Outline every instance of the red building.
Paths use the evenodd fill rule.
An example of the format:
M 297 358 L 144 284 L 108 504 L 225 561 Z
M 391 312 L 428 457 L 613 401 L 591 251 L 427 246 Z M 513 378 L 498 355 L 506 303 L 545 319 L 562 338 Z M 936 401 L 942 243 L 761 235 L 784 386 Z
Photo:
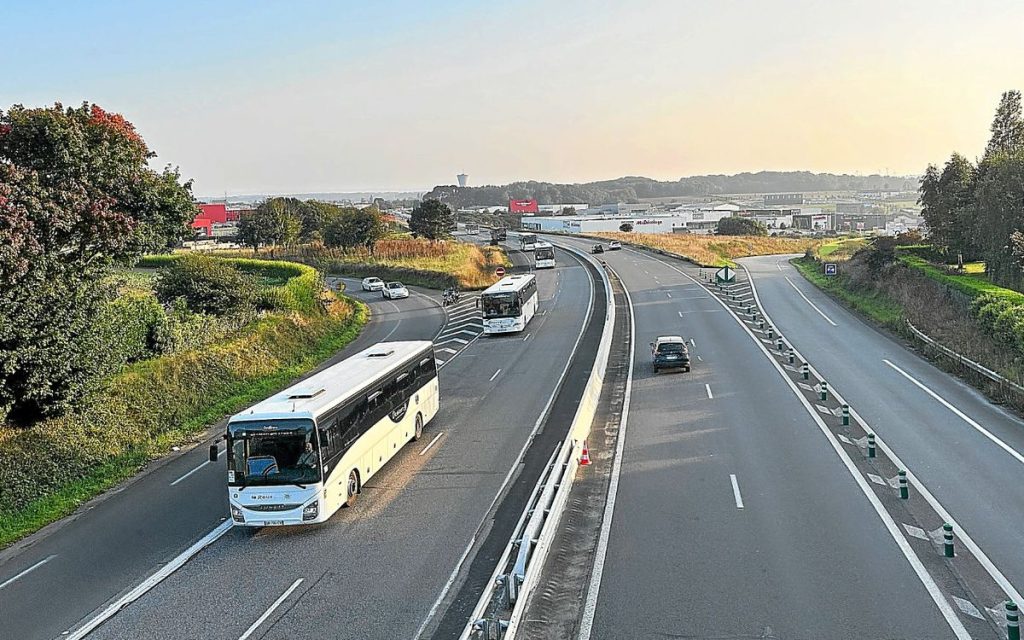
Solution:
M 224 224 L 230 222 L 237 222 L 239 219 L 239 210 L 228 210 L 225 204 L 198 204 L 200 212 L 192 222 L 192 227 L 196 232 L 208 237 L 212 236 L 213 225 L 218 224 Z
M 523 200 L 511 199 L 509 202 L 509 213 L 531 213 L 535 214 L 539 212 L 538 204 L 536 199 Z

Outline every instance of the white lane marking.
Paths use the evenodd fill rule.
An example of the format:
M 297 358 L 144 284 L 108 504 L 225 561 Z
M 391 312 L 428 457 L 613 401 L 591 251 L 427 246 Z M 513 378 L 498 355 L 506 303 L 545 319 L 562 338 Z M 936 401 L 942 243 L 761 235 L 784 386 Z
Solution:
M 781 261 L 777 261 L 776 264 L 777 269 L 781 272 L 783 271 L 781 264 Z
M 482 528 L 483 522 L 511 480 L 524 454 L 548 416 L 556 396 L 562 387 L 568 371 L 593 313 L 596 283 L 589 269 L 583 268 L 591 285 L 589 292 L 588 309 L 572 350 L 547 402 L 518 454 L 512 460 L 512 464 L 492 500 L 485 511 L 478 530 Z M 436 614 L 453 585 L 463 565 L 476 542 L 478 536 L 474 534 L 454 567 L 441 591 L 412 639 L 419 640 Z M 581 267 L 583 259 L 570 253 Z M 545 309 L 540 315 L 547 314 Z
M 145 580 L 106 608 L 72 633 L 61 636 L 67 640 L 81 640 L 102 624 L 115 615 L 122 609 L 140 598 L 180 568 L 203 549 L 216 541 L 231 529 L 234 524 L 232 520 L 225 520 L 213 530 L 150 576 Z
M 672 298 L 672 297 L 671 293 L 666 292 L 666 294 L 668 298 Z
M 284 592 L 278 598 L 239 638 L 239 640 L 247 640 L 258 628 L 282 603 L 305 579 L 299 578 Z
M 695 347 L 695 340 L 692 338 L 690 338 L 690 342 L 691 346 Z
M 424 455 L 428 450 L 432 448 L 437 441 L 443 436 L 444 432 L 439 432 L 424 449 L 419 452 L 420 456 Z
M 501 370 L 500 368 L 494 372 L 490 378 L 489 382 L 490 381 L 492 381 L 500 374 Z
M 958 640 L 970 640 L 971 637 L 936 583 L 910 545 L 909 540 L 890 515 L 834 435 L 776 359 L 739 317 L 721 300 L 716 298 L 719 304 L 725 308 L 729 314 L 766 357 L 828 441 L 847 469 L 854 481 L 866 497 L 894 541 L 909 563 Z M 681 270 L 652 256 L 652 259 L 665 264 L 690 280 L 697 281 Z M 754 294 L 759 306 L 763 309 L 755 288 Z M 747 273 L 748 280 L 751 276 L 745 266 L 741 265 Z M 833 395 L 838 396 L 832 388 Z M 880 442 L 876 435 L 876 443 Z
M 589 584 L 578 636 L 578 640 L 590 640 L 609 543 L 610 534 L 621 470 L 631 398 L 635 353 L 635 311 L 628 288 L 622 287 L 630 310 L 630 357 L 618 434 L 605 507 L 591 577 Z
M 170 483 L 170 486 L 174 486 L 186 479 L 198 471 L 206 466 L 212 462 L 209 460 L 207 460 L 202 463 L 177 479 Z M 224 452 L 224 450 L 218 449 L 217 453 L 218 457 Z
M 435 344 L 446 344 L 452 342 L 457 342 L 464 345 L 468 345 L 469 341 L 459 338 L 449 338 Z
M 797 293 L 822 317 L 833 326 L 839 326 L 815 305 L 795 284 L 787 275 L 785 278 Z
M 531 337 L 532 333 L 528 333 L 523 339 L 524 342 L 528 340 Z
M 703 361 L 701 356 L 699 354 L 697 357 L 698 361 Z
M 926 501 L 945 523 L 951 524 L 958 533 L 958 538 L 1005 593 L 1009 600 L 1016 602 L 1024 602 L 1024 597 L 986 555 L 969 534 L 968 530 L 958 522 L 943 506 L 881 437 L 878 430 L 873 427 L 851 406 L 851 417 L 862 425 L 865 431 L 876 435 L 876 446 L 900 469 L 906 470 L 909 483 Z M 794 347 L 794 354 L 808 365 L 809 371 L 818 379 L 825 379 L 808 360 L 801 355 Z M 836 401 L 843 404 L 849 404 L 833 386 L 830 390 Z M 753 292 L 758 305 L 763 310 L 755 285 Z M 750 277 L 749 269 L 741 263 L 741 265 Z M 764 313 L 765 320 L 772 322 L 768 314 Z
M 902 369 L 887 359 L 883 359 L 883 362 L 896 371 L 908 380 L 925 392 L 967 423 L 980 433 L 1015 458 L 1019 462 L 1024 463 L 1024 457 L 1022 455 L 960 410 Z
M 714 397 L 709 383 L 705 384 L 707 396 L 709 399 L 713 399 Z
M 737 478 L 735 474 L 730 474 L 730 479 L 734 495 L 735 502 L 737 509 L 743 509 L 744 506 Z
M 682 311 L 679 311 L 677 312 L 680 318 L 684 317 L 683 316 L 683 315 Z
M 0 591 L 4 588 L 38 568 L 46 564 L 56 557 L 56 554 L 51 554 L 42 560 L 36 563 L 0 584 Z

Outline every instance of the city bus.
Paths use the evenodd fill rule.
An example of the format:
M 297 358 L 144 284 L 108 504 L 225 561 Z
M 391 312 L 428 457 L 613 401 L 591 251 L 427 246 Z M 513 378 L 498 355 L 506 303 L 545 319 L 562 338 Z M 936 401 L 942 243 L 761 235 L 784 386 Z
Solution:
M 536 313 L 538 305 L 538 293 L 535 275 L 530 274 L 508 275 L 484 291 L 480 297 L 483 320 L 483 330 L 485 334 L 492 334 L 522 331 Z
M 520 245 L 522 251 L 534 251 L 537 241 L 537 235 L 533 233 L 520 233 Z
M 501 242 L 505 241 L 507 237 L 507 233 L 505 227 L 496 227 L 490 229 L 490 243 L 492 246 L 497 245 Z
M 439 408 L 439 392 L 433 343 L 426 341 L 379 342 L 230 418 L 226 430 L 230 516 L 236 525 L 261 527 L 320 523 L 330 518 L 341 506 L 354 504 L 362 486 L 408 442 L 419 439 Z M 211 447 L 210 460 L 216 460 L 216 447 Z
M 539 269 L 544 268 L 555 268 L 555 258 L 554 249 L 552 245 L 546 242 L 540 241 L 535 246 L 535 268 Z

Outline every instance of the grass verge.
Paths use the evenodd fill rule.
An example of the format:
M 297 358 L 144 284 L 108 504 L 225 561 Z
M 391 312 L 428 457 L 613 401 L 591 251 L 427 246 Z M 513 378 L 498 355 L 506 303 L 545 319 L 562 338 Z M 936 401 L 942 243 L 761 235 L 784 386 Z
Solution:
M 697 264 L 706 267 L 735 266 L 733 259 L 737 258 L 764 255 L 803 253 L 820 245 L 822 241 L 815 239 L 803 239 L 756 236 L 720 236 L 689 234 L 654 234 L 609 232 L 593 234 L 604 238 L 661 250 L 680 255 Z
M 849 306 L 873 320 L 893 330 L 903 331 L 903 310 L 897 302 L 880 292 L 864 292 L 849 288 L 843 276 L 825 276 L 821 270 L 821 264 L 815 260 L 804 257 L 790 261 L 807 280 L 819 288 L 844 302 Z
M 114 378 L 98 402 L 75 415 L 25 430 L 0 430 L 0 457 L 6 462 L 0 482 L 17 490 L 18 495 L 2 497 L 6 504 L 0 511 L 0 549 L 75 511 L 82 503 L 136 474 L 147 462 L 166 454 L 173 446 L 187 442 L 210 425 L 287 385 L 354 340 L 369 317 L 366 306 L 356 301 L 338 301 L 325 313 L 314 315 L 294 311 L 261 320 L 227 344 L 209 346 L 210 355 L 187 353 L 139 363 Z M 37 478 L 20 467 L 28 460 L 41 469 Z M 66 466 L 74 469 L 74 477 L 63 477 L 48 469 L 62 469 Z M 169 393 L 186 388 L 196 388 L 168 402 Z M 314 272 L 308 267 L 299 267 L 298 281 Z M 141 415 L 154 413 L 148 424 Z M 39 457 L 52 452 L 53 460 Z
M 1024 305 L 1024 295 L 1019 292 L 993 284 L 977 273 L 957 274 L 951 274 L 921 257 L 913 255 L 899 255 L 899 260 L 909 267 L 917 270 L 932 279 L 973 298 L 986 294 L 990 294 L 1016 305 Z

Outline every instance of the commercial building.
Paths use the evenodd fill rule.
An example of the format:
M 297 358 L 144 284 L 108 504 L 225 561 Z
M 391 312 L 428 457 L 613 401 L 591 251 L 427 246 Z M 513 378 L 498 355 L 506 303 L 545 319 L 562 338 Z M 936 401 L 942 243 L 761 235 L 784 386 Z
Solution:
M 773 194 L 765 194 L 763 198 L 764 206 L 768 207 L 776 205 L 800 205 L 804 204 L 804 195 L 800 193 L 777 193 Z
M 242 213 L 251 209 L 230 209 L 224 204 L 199 204 L 200 213 L 194 219 L 191 225 L 197 237 L 229 237 L 235 235 L 238 222 Z
M 624 224 L 630 224 L 634 233 L 713 233 L 720 219 L 732 215 L 732 211 L 691 209 L 687 210 L 667 212 L 648 212 L 641 215 L 611 214 L 560 216 L 536 216 L 522 221 L 523 228 L 532 230 L 580 234 L 600 232 L 619 231 Z

